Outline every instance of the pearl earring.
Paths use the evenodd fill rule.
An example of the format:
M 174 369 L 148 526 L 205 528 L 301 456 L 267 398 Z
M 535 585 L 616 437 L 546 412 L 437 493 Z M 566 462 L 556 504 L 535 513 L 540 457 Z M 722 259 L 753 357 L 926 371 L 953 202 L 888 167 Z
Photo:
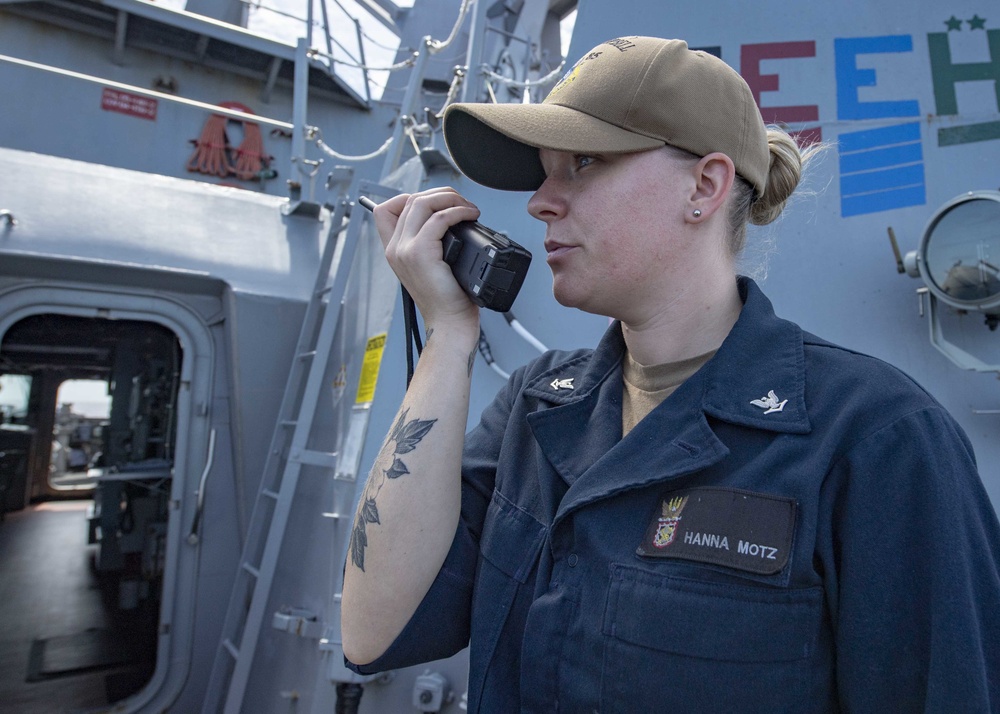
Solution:
M 702 215 L 702 211 L 699 209 L 694 209 L 693 211 L 693 215 L 696 219 Z

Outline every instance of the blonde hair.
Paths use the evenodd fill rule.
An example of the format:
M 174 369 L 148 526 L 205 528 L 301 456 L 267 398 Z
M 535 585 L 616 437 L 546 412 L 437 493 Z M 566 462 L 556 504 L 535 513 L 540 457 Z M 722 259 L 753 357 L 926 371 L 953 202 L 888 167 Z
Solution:
M 733 187 L 729 213 L 730 241 L 729 247 L 732 254 L 737 255 L 742 252 L 746 240 L 747 224 L 766 225 L 776 220 L 797 188 L 807 164 L 826 148 L 823 144 L 812 144 L 806 147 L 800 147 L 793 137 L 779 127 L 768 127 L 767 137 L 770 160 L 769 170 L 764 192 L 757 197 L 748 182 L 738 175 Z

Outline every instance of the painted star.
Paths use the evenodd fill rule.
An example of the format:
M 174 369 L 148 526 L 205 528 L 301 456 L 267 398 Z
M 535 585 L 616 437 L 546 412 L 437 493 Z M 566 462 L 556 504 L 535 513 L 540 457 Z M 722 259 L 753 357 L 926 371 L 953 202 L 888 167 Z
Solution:
M 970 27 L 970 30 L 981 29 L 985 31 L 985 19 L 979 17 L 977 13 L 974 17 L 968 20 L 967 21 Z
M 961 31 L 961 26 L 962 22 L 957 17 L 953 15 L 947 20 L 943 22 L 947 27 L 947 31 L 955 30 L 957 31 Z

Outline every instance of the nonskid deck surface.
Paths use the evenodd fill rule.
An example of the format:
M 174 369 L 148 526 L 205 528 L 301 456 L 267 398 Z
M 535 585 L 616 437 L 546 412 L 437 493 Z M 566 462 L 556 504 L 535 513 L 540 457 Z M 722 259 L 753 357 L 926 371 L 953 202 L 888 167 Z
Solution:
M 105 705 L 139 689 L 152 673 L 153 660 L 137 636 L 147 629 L 148 614 L 120 611 L 114 579 L 98 575 L 91 562 L 98 546 L 88 545 L 87 500 L 44 502 L 7 515 L 0 527 L 0 600 L 5 610 L 0 632 L 0 714 L 55 714 Z

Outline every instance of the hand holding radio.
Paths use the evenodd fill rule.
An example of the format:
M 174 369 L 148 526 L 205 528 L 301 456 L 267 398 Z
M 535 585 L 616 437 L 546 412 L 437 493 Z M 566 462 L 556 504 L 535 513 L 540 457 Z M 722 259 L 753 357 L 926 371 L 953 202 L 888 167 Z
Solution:
M 447 229 L 442 239 L 442 256 L 445 263 L 449 265 L 456 281 L 476 306 L 502 312 L 509 311 L 523 282 L 531 259 L 530 252 L 501 233 L 495 231 L 473 220 L 462 220 Z M 433 199 L 435 203 L 444 206 L 443 210 L 468 208 L 472 206 L 447 205 L 454 192 L 447 190 L 434 193 Z M 374 211 L 376 204 L 366 197 L 361 197 L 358 202 L 369 210 Z M 397 219 L 401 222 L 406 221 L 402 211 Z M 398 222 L 394 237 L 399 233 Z

